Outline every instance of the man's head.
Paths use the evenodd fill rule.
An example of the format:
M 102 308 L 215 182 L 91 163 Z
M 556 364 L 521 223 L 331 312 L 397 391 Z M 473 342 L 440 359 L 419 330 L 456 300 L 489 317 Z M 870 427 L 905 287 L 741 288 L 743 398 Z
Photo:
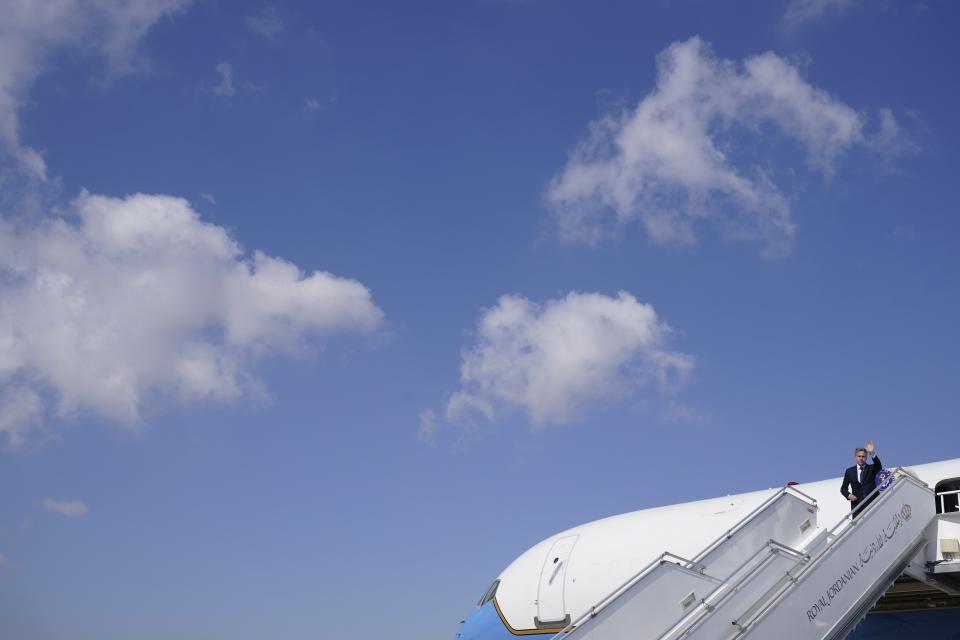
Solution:
M 858 465 L 865 465 L 866 461 L 867 453 L 865 448 L 859 447 L 855 449 L 855 460 Z

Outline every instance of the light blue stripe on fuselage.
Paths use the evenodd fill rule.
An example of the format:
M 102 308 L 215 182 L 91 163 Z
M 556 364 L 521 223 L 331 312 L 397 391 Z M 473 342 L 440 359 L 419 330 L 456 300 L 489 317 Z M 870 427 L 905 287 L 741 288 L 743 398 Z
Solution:
M 846 640 L 960 640 L 960 609 L 936 609 L 923 611 L 870 614 Z M 505 627 L 492 602 L 488 602 L 484 607 L 476 608 L 461 626 L 454 640 L 515 640 L 526 638 L 533 640 L 543 640 L 556 634 L 552 631 L 544 633 L 521 636 L 514 635 Z
M 520 638 L 528 638 L 532 640 L 539 640 L 552 637 L 557 631 L 549 631 L 542 634 L 533 634 L 518 636 L 511 633 L 505 626 L 494 606 L 493 600 L 481 607 L 475 609 L 461 626 L 454 640 L 516 640 Z

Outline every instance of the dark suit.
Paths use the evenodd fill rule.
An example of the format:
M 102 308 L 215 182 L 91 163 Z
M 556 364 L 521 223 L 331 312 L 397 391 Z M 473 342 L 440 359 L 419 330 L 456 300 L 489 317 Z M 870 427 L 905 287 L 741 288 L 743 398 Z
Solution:
M 852 466 L 846 469 L 840 491 L 846 499 L 851 492 L 859 499 L 850 502 L 851 510 L 858 510 L 864 508 L 869 502 L 864 500 L 876 487 L 876 475 L 883 468 L 879 457 L 873 456 L 873 462 L 864 465 L 860 480 L 857 479 L 857 465 Z

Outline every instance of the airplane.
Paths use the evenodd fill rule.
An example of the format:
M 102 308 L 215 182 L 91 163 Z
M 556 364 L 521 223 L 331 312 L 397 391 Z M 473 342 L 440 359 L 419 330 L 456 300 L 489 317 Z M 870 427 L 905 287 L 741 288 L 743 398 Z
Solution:
M 680 640 L 775 637 L 779 640 L 906 638 L 960 638 L 960 458 L 882 472 L 871 502 L 853 516 L 848 502 L 838 495 L 838 478 L 631 512 L 580 525 L 546 538 L 518 557 L 500 573 L 459 628 L 454 640 L 515 640 L 520 635 L 532 640 Z

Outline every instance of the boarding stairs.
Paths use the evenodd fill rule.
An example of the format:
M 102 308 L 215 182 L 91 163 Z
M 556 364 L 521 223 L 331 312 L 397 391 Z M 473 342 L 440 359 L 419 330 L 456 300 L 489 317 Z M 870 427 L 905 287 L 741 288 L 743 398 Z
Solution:
M 554 636 L 552 640 L 729 640 L 747 638 L 789 640 L 843 640 L 901 573 L 912 571 L 926 582 L 948 583 L 947 568 L 936 574 L 942 563 L 929 563 L 928 552 L 943 525 L 937 517 L 933 491 L 901 468 L 893 471 L 893 481 L 855 518 L 847 516 L 829 530 L 817 528 L 817 501 L 790 486 L 778 491 L 690 560 L 666 552 Z M 960 561 L 951 564 L 955 575 L 960 576 Z

